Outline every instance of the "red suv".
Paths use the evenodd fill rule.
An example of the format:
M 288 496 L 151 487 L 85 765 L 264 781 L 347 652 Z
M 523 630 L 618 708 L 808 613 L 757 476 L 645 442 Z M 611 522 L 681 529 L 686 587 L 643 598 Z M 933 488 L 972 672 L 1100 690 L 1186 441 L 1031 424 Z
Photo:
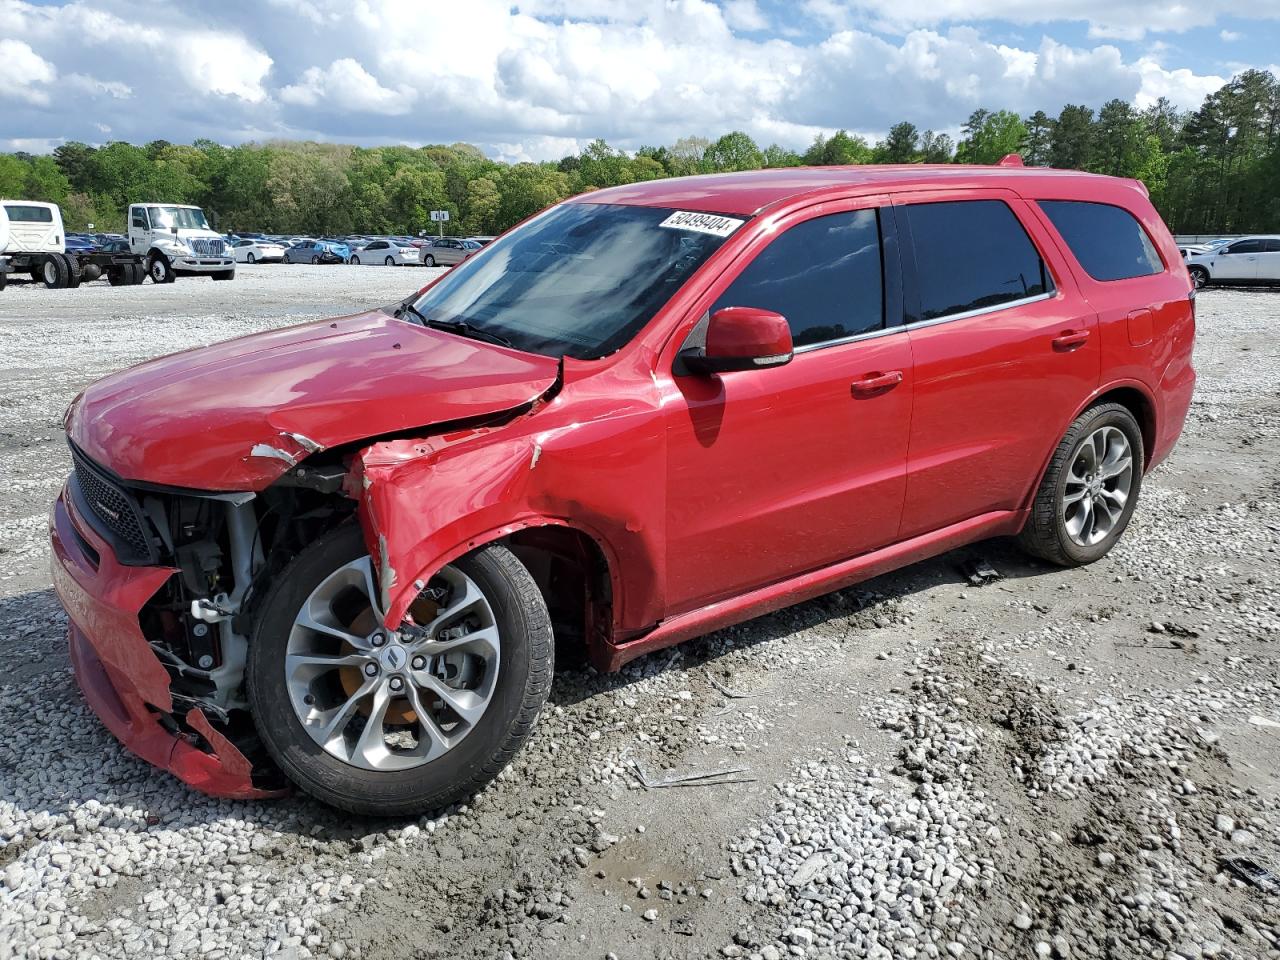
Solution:
M 502 237 L 396 308 L 277 330 L 155 360 L 93 384 L 71 405 L 65 422 L 76 466 L 51 515 L 55 586 L 69 614 L 71 653 L 84 694 L 104 722 L 137 754 L 213 795 L 261 797 L 292 781 L 331 804 L 362 813 L 409 814 L 464 798 L 494 776 L 525 740 L 551 685 L 554 642 L 582 646 L 599 669 L 986 537 L 1016 534 L 1031 553 L 1068 567 L 1103 557 L 1130 522 L 1144 474 L 1175 445 L 1193 392 L 1194 293 L 1183 260 L 1139 182 L 1008 164 L 992 167 L 928 166 L 786 169 L 650 182 L 594 192 L 550 208 Z

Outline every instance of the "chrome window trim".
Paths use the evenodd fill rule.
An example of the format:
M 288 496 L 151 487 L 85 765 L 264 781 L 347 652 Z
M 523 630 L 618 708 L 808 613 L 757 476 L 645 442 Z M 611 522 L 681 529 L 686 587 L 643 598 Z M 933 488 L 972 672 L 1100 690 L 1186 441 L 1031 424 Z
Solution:
M 935 326 L 941 324 L 985 315 L 1054 298 L 1057 290 L 981 308 L 905 324 L 901 324 L 833 340 L 799 346 L 793 350 L 796 355 L 830 347 L 877 338 L 896 333 Z

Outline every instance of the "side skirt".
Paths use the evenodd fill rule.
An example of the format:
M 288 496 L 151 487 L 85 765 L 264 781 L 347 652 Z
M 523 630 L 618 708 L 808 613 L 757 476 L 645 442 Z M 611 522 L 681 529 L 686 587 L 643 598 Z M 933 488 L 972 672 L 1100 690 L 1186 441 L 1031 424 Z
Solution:
M 992 537 L 1017 534 L 1025 522 L 1026 510 L 990 512 L 827 567 L 805 573 L 662 621 L 647 633 L 622 643 L 594 643 L 590 652 L 593 665 L 602 672 L 610 672 L 643 655 L 734 624 L 841 589 L 850 585 L 949 551 L 965 544 Z

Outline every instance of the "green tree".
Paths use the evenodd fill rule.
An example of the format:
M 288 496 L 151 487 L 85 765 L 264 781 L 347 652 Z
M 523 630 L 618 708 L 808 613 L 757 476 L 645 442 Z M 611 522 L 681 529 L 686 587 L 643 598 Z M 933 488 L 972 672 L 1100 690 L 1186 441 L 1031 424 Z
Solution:
M 1067 105 L 1061 111 L 1053 126 L 1050 137 L 1049 158 L 1051 166 L 1062 169 L 1088 169 L 1092 154 L 1093 122 L 1093 111 L 1082 105 Z
M 733 131 L 721 137 L 707 149 L 704 155 L 704 162 L 712 171 L 738 171 L 759 169 L 764 166 L 764 157 L 754 141 L 742 131 Z
M 878 162 L 902 164 L 916 162 L 919 158 L 919 134 L 915 125 L 904 121 L 891 127 L 885 140 L 878 144 L 875 151 L 875 157 Z
M 1038 110 L 1025 119 L 1026 137 L 1023 147 L 1023 156 L 1026 164 L 1032 166 L 1047 166 L 1050 161 L 1054 121 L 1042 110 Z
M 920 153 L 922 162 L 932 164 L 942 164 L 951 162 L 955 148 L 952 138 L 946 134 L 936 134 L 931 130 L 926 130 L 921 139 Z
M 1005 156 L 1019 152 L 1026 138 L 1027 130 L 1020 117 L 1009 111 L 1002 110 L 993 113 L 985 110 L 978 110 L 971 115 L 964 128 L 965 134 L 957 149 L 957 162 L 993 165 Z

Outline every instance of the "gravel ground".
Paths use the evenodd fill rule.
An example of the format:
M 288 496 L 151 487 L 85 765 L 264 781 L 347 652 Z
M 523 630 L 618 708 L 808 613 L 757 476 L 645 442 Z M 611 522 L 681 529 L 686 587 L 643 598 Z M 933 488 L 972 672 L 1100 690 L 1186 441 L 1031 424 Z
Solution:
M 1280 872 L 1280 576 L 1280 293 L 1213 290 L 1200 295 L 1199 390 L 1182 444 L 1147 483 L 1132 527 L 1114 554 L 1086 570 L 1065 572 L 1030 562 L 1004 541 L 979 545 L 640 660 L 613 677 L 565 666 L 531 742 L 508 771 L 473 802 L 418 821 L 366 821 L 335 813 L 300 796 L 270 803 L 214 802 L 128 756 L 82 706 L 66 661 L 63 617 L 48 587 L 45 513 L 69 466 L 59 419 L 73 393 L 98 376 L 145 357 L 273 326 L 394 301 L 427 279 L 425 269 L 242 266 L 235 282 L 56 291 L 12 285 L 0 300 L 0 652 L 0 958 L 90 957 L 637 958 L 655 957 L 1104 958 L 1280 958 L 1280 888 L 1265 892 L 1224 873 L 1222 859 L 1243 856 Z M 1002 577 L 975 588 L 961 570 L 981 557 Z M 718 770 L 719 781 L 671 782 Z

